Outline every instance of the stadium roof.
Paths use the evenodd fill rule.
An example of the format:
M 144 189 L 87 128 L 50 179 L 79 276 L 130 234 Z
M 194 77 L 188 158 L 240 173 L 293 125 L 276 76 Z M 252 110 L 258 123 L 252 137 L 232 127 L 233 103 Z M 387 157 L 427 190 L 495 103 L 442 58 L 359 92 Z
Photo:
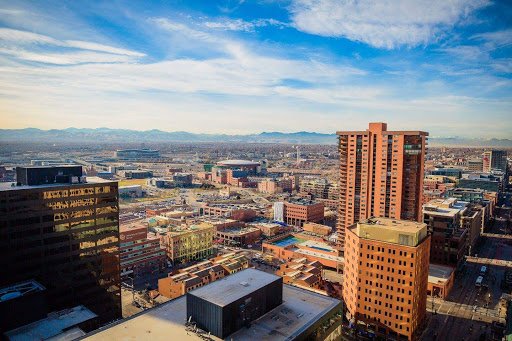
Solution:
M 247 160 L 225 160 L 217 162 L 217 165 L 224 166 L 231 166 L 235 167 L 246 166 L 257 166 L 261 165 L 257 162 L 255 162 Z

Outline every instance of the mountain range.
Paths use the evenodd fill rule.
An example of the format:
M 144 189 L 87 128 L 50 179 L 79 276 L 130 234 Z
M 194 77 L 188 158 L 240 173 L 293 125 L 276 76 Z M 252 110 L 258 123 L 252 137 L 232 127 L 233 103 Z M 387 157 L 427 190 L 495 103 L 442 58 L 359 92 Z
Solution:
M 336 144 L 336 134 L 327 134 L 311 132 L 284 133 L 280 132 L 264 132 L 257 134 L 237 135 L 215 134 L 197 134 L 183 131 L 169 132 L 156 129 L 144 131 L 140 131 L 124 129 L 98 128 L 93 129 L 87 128 L 73 128 L 45 130 L 34 128 L 26 128 L 22 129 L 0 129 L 0 142 L 44 142 L 48 143 L 63 142 L 93 142 L 114 143 L 137 142 L 202 142 L 255 143 L 324 144 Z M 429 146 L 476 147 L 512 147 L 512 139 L 494 139 L 451 137 L 429 137 Z

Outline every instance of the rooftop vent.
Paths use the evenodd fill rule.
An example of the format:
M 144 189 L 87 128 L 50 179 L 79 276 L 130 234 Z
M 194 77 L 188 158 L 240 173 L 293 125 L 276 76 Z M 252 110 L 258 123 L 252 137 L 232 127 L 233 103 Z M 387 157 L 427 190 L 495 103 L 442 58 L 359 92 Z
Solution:
M 243 287 L 248 287 L 249 285 L 249 283 L 244 281 L 239 283 L 241 284 L 239 285 L 245 286 Z

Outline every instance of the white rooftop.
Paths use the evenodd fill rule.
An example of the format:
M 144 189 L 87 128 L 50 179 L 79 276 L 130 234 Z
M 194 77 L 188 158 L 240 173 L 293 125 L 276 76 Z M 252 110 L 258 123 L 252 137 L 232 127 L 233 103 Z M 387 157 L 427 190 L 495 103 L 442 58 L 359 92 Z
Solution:
M 336 252 L 330 245 L 324 242 L 322 242 L 311 240 L 307 240 L 303 242 L 298 244 L 297 245 L 313 248 L 321 249 L 320 251 L 332 252 Z
M 234 160 L 225 160 L 217 162 L 217 165 L 239 166 L 258 166 L 261 165 L 257 162 L 255 162 L 247 160 L 240 160 L 236 159 Z
M 266 285 L 282 278 L 281 277 L 250 268 L 248 268 L 237 273 L 218 280 L 206 286 L 201 287 L 189 293 L 189 294 L 206 300 L 219 306 L 225 306 L 232 302 L 237 300 Z
M 78 183 L 74 184 L 70 183 L 57 183 L 37 185 L 26 185 L 16 186 L 16 182 L 0 182 L 0 191 L 21 190 L 27 189 L 44 188 L 48 188 L 64 186 L 85 186 L 89 184 L 106 183 L 116 183 L 115 181 L 103 179 L 103 178 L 93 176 L 89 177 L 89 175 L 86 179 L 87 183 Z
M 81 329 L 72 327 L 98 316 L 82 305 L 70 309 L 48 314 L 48 317 L 5 333 L 8 339 L 12 341 L 22 341 L 45 340 L 49 339 L 56 340 L 72 340 L 71 336 L 76 335 L 75 338 L 85 334 Z
M 243 328 L 228 337 L 227 340 L 240 341 L 285 341 L 293 340 L 301 333 L 330 311 L 338 307 L 341 309 L 341 301 L 302 289 L 283 284 L 283 303 L 258 319 L 252 322 L 249 329 Z M 146 340 L 205 341 L 201 336 L 206 337 L 209 333 L 199 330 L 188 329 L 185 325 L 187 320 L 186 311 L 186 295 L 175 299 L 94 332 L 93 332 L 82 339 L 89 341 L 118 340 Z M 210 335 L 211 341 L 222 341 L 215 336 Z M 201 288 L 207 288 L 210 284 Z
M 436 199 L 432 200 L 428 203 L 423 206 L 423 214 L 430 214 L 440 216 L 452 217 L 459 213 L 462 214 L 466 209 L 469 204 L 469 202 L 459 201 L 454 198 L 450 198 L 446 199 Z
M 295 248 L 291 248 L 290 250 L 296 253 L 312 256 L 323 259 L 330 260 L 342 263 L 344 262 L 344 258 L 340 256 L 336 256 L 327 254 L 322 252 L 318 252 L 310 250 Z
M 450 267 L 446 266 L 438 265 L 434 264 L 430 264 L 429 267 L 428 282 L 433 283 L 443 283 L 447 280 L 448 280 L 452 273 L 454 269 Z

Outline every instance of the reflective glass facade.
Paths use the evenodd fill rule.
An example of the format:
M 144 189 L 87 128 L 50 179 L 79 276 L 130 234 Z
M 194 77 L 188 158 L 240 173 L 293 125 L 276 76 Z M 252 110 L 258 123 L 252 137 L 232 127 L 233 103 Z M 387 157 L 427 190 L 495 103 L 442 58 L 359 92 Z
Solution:
M 100 316 L 100 321 L 104 323 L 121 317 L 121 308 L 119 266 L 119 220 L 118 187 L 116 182 L 103 182 L 101 183 L 67 184 L 57 184 L 53 186 L 29 186 L 5 188 L 0 189 L 0 287 L 30 279 L 35 279 L 46 287 L 48 295 L 49 312 L 82 304 Z

